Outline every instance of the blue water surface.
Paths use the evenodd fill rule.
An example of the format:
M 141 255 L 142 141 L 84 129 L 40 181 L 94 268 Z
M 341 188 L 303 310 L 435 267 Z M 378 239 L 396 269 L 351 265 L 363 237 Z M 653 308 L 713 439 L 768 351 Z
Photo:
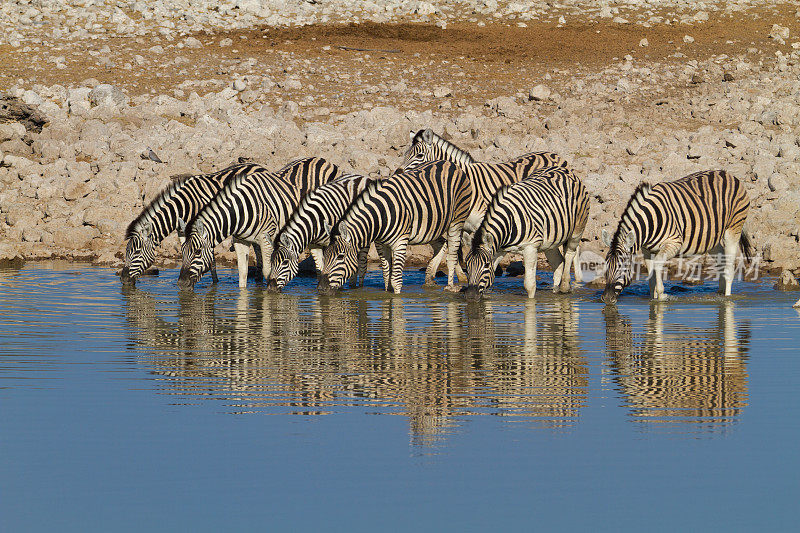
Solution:
M 317 296 L 313 280 L 296 280 L 283 295 L 271 295 L 256 283 L 238 290 L 233 271 L 222 271 L 219 287 L 204 279 L 190 295 L 178 294 L 175 270 L 140 279 L 135 289 L 124 290 L 111 269 L 68 264 L 45 264 L 0 272 L 0 528 L 4 531 L 548 531 L 794 530 L 800 493 L 800 426 L 796 412 L 800 360 L 800 316 L 791 306 L 797 295 L 772 290 L 772 282 L 735 283 L 733 298 L 717 297 L 711 284 L 684 289 L 668 284 L 673 300 L 653 305 L 634 287 L 614 309 L 605 309 L 594 290 L 582 287 L 570 295 L 553 295 L 545 271 L 535 303 L 527 302 L 520 278 L 501 278 L 485 303 L 467 305 L 460 295 L 420 287 L 424 275 L 407 271 L 403 295 L 385 295 L 378 272 L 368 274 L 367 287 L 329 298 Z

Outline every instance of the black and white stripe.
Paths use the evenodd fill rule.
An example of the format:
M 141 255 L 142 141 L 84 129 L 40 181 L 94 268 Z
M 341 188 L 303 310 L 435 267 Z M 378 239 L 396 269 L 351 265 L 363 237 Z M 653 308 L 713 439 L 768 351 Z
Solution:
M 468 286 L 466 292 L 467 297 L 479 297 L 493 284 L 495 269 L 506 252 L 517 252 L 523 254 L 525 270 L 524 285 L 530 298 L 535 297 L 537 257 L 539 251 L 543 251 L 554 271 L 553 280 L 553 292 L 568 292 L 570 288 L 570 269 L 588 218 L 589 208 L 589 197 L 581 181 L 567 167 L 551 167 L 529 174 L 526 179 L 500 188 L 489 205 L 484 218 L 476 233 L 466 259 Z M 561 247 L 565 250 L 562 256 Z
M 409 244 L 425 244 L 445 238 L 450 246 L 447 258 L 448 270 L 447 286 L 451 288 L 456 264 L 456 256 L 461 240 L 461 233 L 471 205 L 472 189 L 466 176 L 455 164 L 445 161 L 437 161 L 420 166 L 413 171 L 396 174 L 388 179 L 369 183 L 348 209 L 332 233 L 330 245 L 325 249 L 323 271 L 320 286 L 322 290 L 339 288 L 355 271 L 357 264 L 357 252 L 375 241 L 383 270 L 385 289 L 400 293 L 406 249 Z
M 364 176 L 352 174 L 347 174 L 320 186 L 303 198 L 298 207 L 278 234 L 275 240 L 275 249 L 272 255 L 272 269 L 270 287 L 280 290 L 297 275 L 300 255 L 307 247 L 311 250 L 318 271 L 322 272 L 322 249 L 330 244 L 330 227 L 336 225 L 348 207 L 372 179 Z M 358 286 L 359 275 L 362 281 L 366 272 L 367 248 L 359 252 L 359 267 L 351 280 L 351 286 Z
M 557 154 L 550 152 L 533 152 L 502 163 L 492 163 L 478 162 L 466 151 L 428 129 L 411 132 L 411 144 L 405 154 L 403 162 L 396 172 L 411 170 L 426 162 L 441 160 L 451 161 L 465 172 L 473 188 L 473 198 L 469 216 L 464 226 L 464 230 L 467 235 L 473 234 L 480 224 L 487 208 L 497 190 L 501 187 L 524 179 L 537 170 L 549 167 L 568 167 L 568 163 Z M 432 259 L 426 272 L 426 281 L 431 282 L 446 249 L 441 249 Z
M 338 167 L 320 158 L 304 158 L 293 162 L 277 172 L 259 172 L 244 176 L 238 176 L 228 182 L 217 195 L 187 226 L 187 239 L 183 247 L 183 263 L 179 279 L 181 285 L 193 285 L 210 266 L 213 255 L 213 248 L 225 238 L 232 236 L 239 263 L 239 287 L 245 287 L 247 280 L 247 256 L 250 244 L 258 244 L 261 248 L 264 277 L 269 280 L 273 240 L 279 229 L 283 227 L 301 200 L 302 196 L 334 178 L 338 172 Z
M 606 288 L 603 295 L 603 302 L 614 303 L 622 289 L 631 282 L 633 274 L 632 257 L 641 250 L 649 276 L 651 299 L 665 299 L 662 275 L 664 262 L 678 255 L 688 256 L 707 253 L 723 253 L 725 264 L 719 282 L 719 293 L 730 296 L 737 246 L 749 258 L 752 254 L 749 239 L 743 228 L 749 209 L 749 200 L 742 182 L 722 169 L 699 172 L 671 182 L 654 184 L 642 183 L 635 190 L 625 209 L 613 238 L 603 229 L 603 240 L 610 249 L 606 258 Z
M 267 170 L 259 165 L 250 163 L 233 165 L 218 172 L 198 175 L 184 174 L 172 177 L 172 182 L 152 200 L 130 224 L 126 230 L 125 237 L 127 241 L 124 266 L 120 273 L 123 282 L 132 282 L 155 262 L 155 248 L 176 229 L 183 244 L 185 226 L 225 185 L 234 176 L 245 176 Z M 217 280 L 216 272 L 212 261 L 212 277 Z

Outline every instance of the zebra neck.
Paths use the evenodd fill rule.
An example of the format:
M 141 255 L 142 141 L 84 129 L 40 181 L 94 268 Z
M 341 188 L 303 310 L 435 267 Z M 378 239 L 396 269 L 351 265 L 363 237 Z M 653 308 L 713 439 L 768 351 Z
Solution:
M 438 157 L 453 163 L 463 170 L 467 167 L 475 162 L 474 158 L 469 153 L 437 135 L 435 135 L 432 142 L 436 149 Z
M 367 246 L 374 241 L 378 239 L 380 226 L 370 219 L 361 219 L 362 224 L 357 225 L 352 223 L 348 223 L 348 229 L 352 242 L 357 250 Z

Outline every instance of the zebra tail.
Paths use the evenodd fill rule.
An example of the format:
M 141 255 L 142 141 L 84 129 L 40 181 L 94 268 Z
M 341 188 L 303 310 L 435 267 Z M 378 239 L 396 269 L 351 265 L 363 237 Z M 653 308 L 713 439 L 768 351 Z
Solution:
M 740 237 L 739 246 L 743 254 L 748 260 L 752 260 L 754 254 L 752 242 L 747 232 L 743 230 Z

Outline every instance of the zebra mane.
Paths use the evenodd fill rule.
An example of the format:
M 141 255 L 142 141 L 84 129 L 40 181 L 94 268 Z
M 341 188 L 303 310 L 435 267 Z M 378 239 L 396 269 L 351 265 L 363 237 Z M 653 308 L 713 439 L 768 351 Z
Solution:
M 412 147 L 419 143 L 428 142 L 440 148 L 443 152 L 446 159 L 455 163 L 466 164 L 474 164 L 475 160 L 470 153 L 437 134 L 430 129 L 424 129 L 418 131 L 415 135 L 412 142 Z
M 205 220 L 207 217 L 206 213 L 211 212 L 213 206 L 217 206 L 230 198 L 233 191 L 237 190 L 243 181 L 254 174 L 239 171 L 229 178 L 215 196 L 203 207 L 199 211 L 192 220 L 187 221 L 185 232 L 187 238 L 198 220 Z M 269 173 L 265 168 L 259 172 Z
M 372 191 L 376 190 L 380 183 L 386 180 L 368 180 L 363 189 L 346 209 L 339 220 L 339 222 L 331 228 L 331 233 L 330 237 L 332 238 L 339 235 L 339 223 L 345 220 L 356 207 L 363 203 L 363 198 Z
M 182 174 L 171 176 L 171 183 L 160 192 L 156 196 L 128 226 L 125 232 L 125 240 L 129 239 L 142 228 L 145 222 L 152 220 L 154 216 L 177 191 L 182 188 L 189 179 L 204 175 L 202 174 Z
M 637 187 L 631 196 L 620 218 L 620 221 L 612 238 L 610 247 L 609 248 L 609 253 L 611 253 L 617 248 L 622 230 L 623 224 L 626 220 L 632 207 L 640 204 L 649 194 L 652 188 L 651 184 L 647 182 L 641 182 Z

